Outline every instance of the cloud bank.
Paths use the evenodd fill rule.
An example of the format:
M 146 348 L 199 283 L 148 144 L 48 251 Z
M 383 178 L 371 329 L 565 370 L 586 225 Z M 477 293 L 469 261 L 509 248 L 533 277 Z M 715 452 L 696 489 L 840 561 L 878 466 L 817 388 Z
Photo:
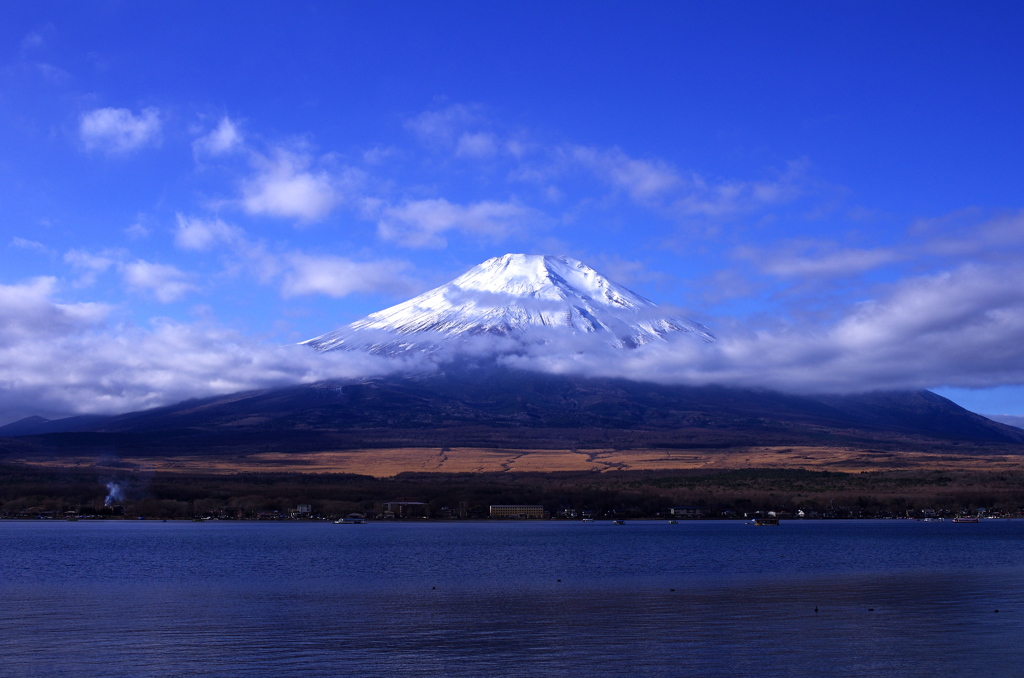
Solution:
M 184 399 L 335 378 L 357 378 L 407 368 L 405 364 L 362 354 L 319 355 L 303 347 L 268 345 L 223 328 L 208 325 L 158 321 L 147 327 L 110 326 L 107 321 L 110 309 L 98 304 L 60 304 L 53 299 L 58 287 L 56 279 L 38 278 L 19 285 L 0 286 L 0 408 L 4 423 L 28 415 L 59 416 L 81 413 L 118 413 L 174 403 Z

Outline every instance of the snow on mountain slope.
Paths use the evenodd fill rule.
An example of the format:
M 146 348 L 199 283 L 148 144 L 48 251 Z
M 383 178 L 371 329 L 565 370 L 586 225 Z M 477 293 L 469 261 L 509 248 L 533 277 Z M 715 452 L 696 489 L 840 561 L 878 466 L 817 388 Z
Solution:
M 302 343 L 318 350 L 356 349 L 385 354 L 435 350 L 454 341 L 485 337 L 502 337 L 517 343 L 544 343 L 586 336 L 618 348 L 633 348 L 678 333 L 687 333 L 706 342 L 715 340 L 705 327 L 697 323 L 663 314 L 653 302 L 608 280 L 591 268 L 572 258 L 540 255 L 509 254 L 487 260 L 448 283 L 402 303 L 370 315 L 347 326 Z

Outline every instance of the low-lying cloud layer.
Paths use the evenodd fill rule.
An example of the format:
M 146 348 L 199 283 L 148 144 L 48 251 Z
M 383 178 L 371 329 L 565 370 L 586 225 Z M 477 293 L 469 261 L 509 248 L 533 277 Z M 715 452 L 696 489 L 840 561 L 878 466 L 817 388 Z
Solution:
M 55 280 L 39 279 L 20 285 L 0 287 L 0 423 L 30 415 L 57 416 L 80 413 L 117 413 L 168 404 L 189 398 L 339 378 L 370 376 L 408 367 L 404 364 L 357 353 L 317 354 L 303 347 L 268 345 L 215 326 L 158 321 L 147 327 L 126 327 L 107 323 L 108 308 L 92 304 L 63 305 L 54 301 Z
M 1018 271 L 995 267 L 965 266 L 953 272 L 908 280 L 894 286 L 885 298 L 857 305 L 838 321 L 826 326 L 792 325 L 750 332 L 718 332 L 718 341 L 708 345 L 684 341 L 651 344 L 634 351 L 619 353 L 614 360 L 594 352 L 552 352 L 549 347 L 536 348 L 524 356 L 507 358 L 508 364 L 556 372 L 622 377 L 667 383 L 714 384 L 805 392 L 847 392 L 894 389 L 926 389 L 947 386 L 978 388 L 1021 383 L 1024 379 L 1024 276 Z

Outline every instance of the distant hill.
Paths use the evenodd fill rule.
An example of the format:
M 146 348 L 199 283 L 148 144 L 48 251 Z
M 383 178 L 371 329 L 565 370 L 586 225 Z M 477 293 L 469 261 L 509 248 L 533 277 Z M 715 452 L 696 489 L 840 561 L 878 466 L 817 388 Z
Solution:
M 1021 429 L 1024 429 L 1024 416 L 1008 415 L 984 415 L 988 419 Z

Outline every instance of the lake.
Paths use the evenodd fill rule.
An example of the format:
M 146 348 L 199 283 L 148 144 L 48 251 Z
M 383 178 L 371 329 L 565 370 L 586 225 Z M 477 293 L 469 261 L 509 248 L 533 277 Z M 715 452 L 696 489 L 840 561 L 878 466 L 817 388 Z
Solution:
M 362 676 L 1021 676 L 1024 668 L 1024 521 L 986 520 L 976 525 L 903 521 L 783 521 L 779 527 L 753 527 L 738 521 L 629 522 L 619 527 L 606 522 L 371 522 L 361 526 L 309 522 L 7 521 L 0 522 L 0 676 Z

